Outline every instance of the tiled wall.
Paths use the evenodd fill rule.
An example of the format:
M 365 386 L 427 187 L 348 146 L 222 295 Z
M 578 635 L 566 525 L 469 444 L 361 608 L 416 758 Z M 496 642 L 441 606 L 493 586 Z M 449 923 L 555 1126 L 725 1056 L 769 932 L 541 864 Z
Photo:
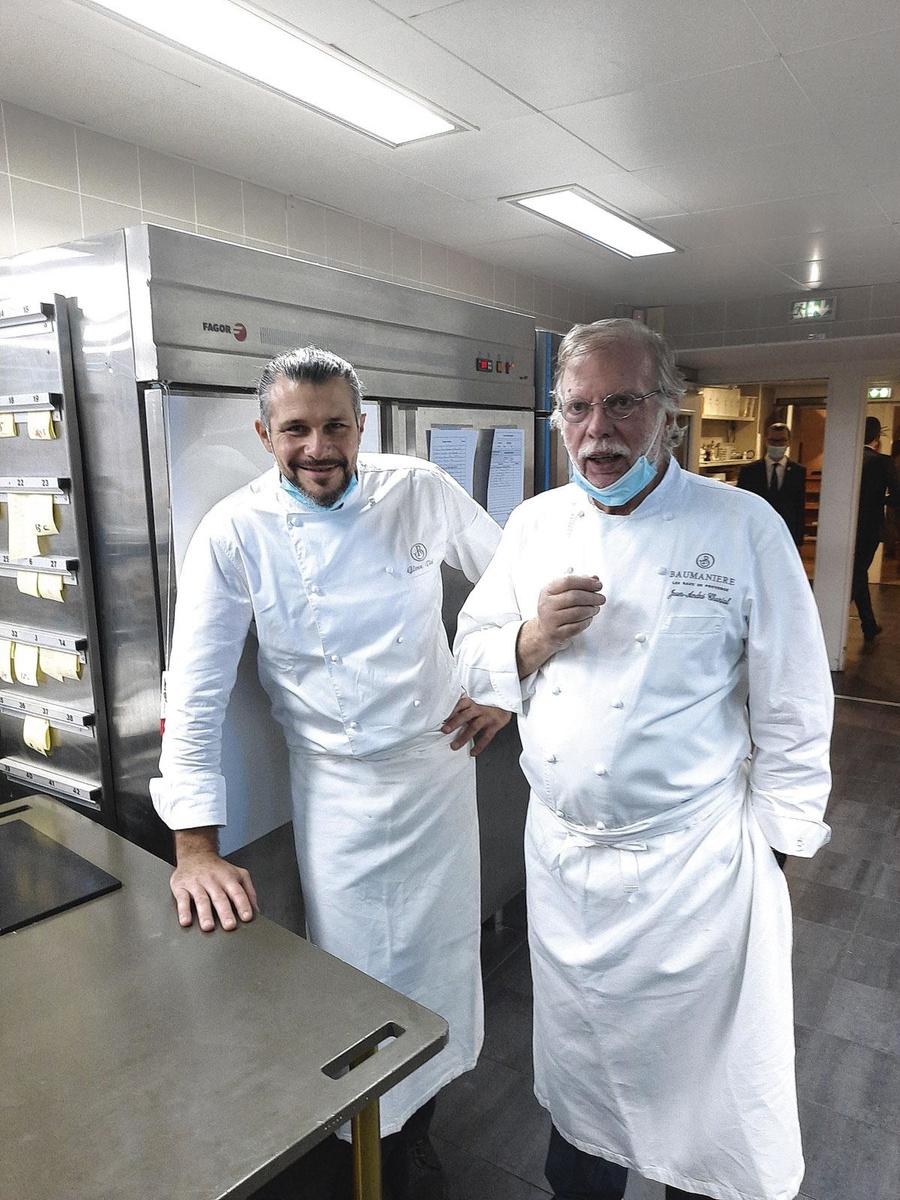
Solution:
M 807 292 L 692 305 L 672 305 L 659 310 L 648 310 L 648 318 L 666 337 L 677 350 L 762 343 L 804 341 L 815 335 L 816 340 L 900 332 L 900 282 L 841 288 L 825 288 L 818 292 Z M 836 320 L 789 322 L 791 302 L 822 294 L 836 297 Z
M 443 245 L 429 242 L 299 197 L 287 195 L 61 121 L 0 100 L 0 257 L 147 221 L 307 259 L 535 315 L 541 326 L 564 330 L 573 323 L 604 316 L 588 295 L 529 274 L 517 273 Z

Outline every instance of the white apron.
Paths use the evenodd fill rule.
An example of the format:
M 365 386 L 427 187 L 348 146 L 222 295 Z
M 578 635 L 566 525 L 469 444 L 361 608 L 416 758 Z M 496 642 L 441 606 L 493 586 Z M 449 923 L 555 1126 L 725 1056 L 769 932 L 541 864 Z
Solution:
M 480 964 L 480 873 L 474 761 L 466 749 L 450 751 L 451 734 L 421 736 L 412 748 L 365 758 L 291 751 L 291 770 L 295 837 L 309 933 L 313 943 L 443 1016 L 451 1027 L 448 1047 L 381 1098 L 381 1130 L 383 1137 L 399 1130 L 407 1119 L 451 1080 L 474 1067 L 484 1037 Z
M 535 1093 L 566 1140 L 587 1152 L 637 1170 L 642 1175 L 715 1200 L 794 1200 L 804 1173 L 796 1100 L 793 1061 L 790 905 L 785 880 L 749 804 L 744 770 L 701 797 L 626 828 L 600 832 L 568 824 L 532 794 L 526 831 L 529 924 L 535 1001 Z

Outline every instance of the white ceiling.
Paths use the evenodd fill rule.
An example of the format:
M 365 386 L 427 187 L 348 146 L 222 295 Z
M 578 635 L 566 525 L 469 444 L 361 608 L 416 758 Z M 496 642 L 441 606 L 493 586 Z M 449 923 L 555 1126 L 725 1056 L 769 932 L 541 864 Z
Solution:
M 0 0 L 0 96 L 15 103 L 287 192 L 580 289 L 606 303 L 656 304 L 711 301 L 796 291 L 809 277 L 809 261 L 821 260 L 821 287 L 900 280 L 900 3 L 894 0 L 467 0 L 259 0 L 259 6 L 347 53 L 473 125 L 472 130 L 393 150 L 138 32 L 73 0 Z M 682 247 L 678 254 L 630 262 L 500 202 L 499 196 L 577 182 Z

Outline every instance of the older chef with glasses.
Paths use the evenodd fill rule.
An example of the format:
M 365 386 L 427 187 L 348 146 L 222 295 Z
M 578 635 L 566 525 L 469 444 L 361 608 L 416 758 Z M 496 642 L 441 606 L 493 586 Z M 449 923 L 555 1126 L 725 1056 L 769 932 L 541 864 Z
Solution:
M 527 501 L 512 514 L 495 557 L 463 608 L 455 647 L 468 694 L 517 712 L 531 797 L 526 832 L 529 925 L 534 987 L 535 1092 L 553 1119 L 546 1171 L 557 1200 L 621 1200 L 629 1168 L 667 1185 L 667 1196 L 738 1200 L 794 1200 L 803 1175 L 794 1073 L 790 903 L 774 853 L 812 856 L 830 837 L 822 818 L 830 786 L 828 758 L 833 696 L 819 620 L 799 558 L 784 522 L 762 498 L 681 470 L 669 452 L 679 437 L 675 415 L 684 389 L 662 338 L 635 321 L 613 320 L 572 328 L 559 349 L 555 418 L 571 459 L 572 483 Z
M 193 905 L 203 930 L 250 920 L 257 900 L 249 874 L 218 857 L 217 828 L 227 820 L 225 782 L 220 769 L 221 726 L 248 630 L 256 625 L 259 675 L 289 745 L 296 846 L 310 936 L 314 943 L 443 1015 L 450 1025 L 449 1047 L 382 1099 L 385 1174 L 392 1200 L 437 1200 L 443 1193 L 440 1170 L 427 1136 L 436 1092 L 476 1063 L 483 1031 L 480 961 L 479 852 L 473 755 L 485 747 L 510 716 L 463 696 L 441 619 L 441 563 L 446 562 L 476 581 L 500 539 L 499 526 L 448 476 L 428 461 L 396 455 L 358 454 L 363 426 L 360 380 L 349 362 L 312 345 L 275 358 L 260 377 L 257 433 L 274 460 L 273 468 L 214 507 L 197 528 L 181 573 L 168 681 L 168 708 L 159 779 L 151 783 L 155 807 L 175 834 L 177 865 L 171 883 L 181 925 L 191 925 Z

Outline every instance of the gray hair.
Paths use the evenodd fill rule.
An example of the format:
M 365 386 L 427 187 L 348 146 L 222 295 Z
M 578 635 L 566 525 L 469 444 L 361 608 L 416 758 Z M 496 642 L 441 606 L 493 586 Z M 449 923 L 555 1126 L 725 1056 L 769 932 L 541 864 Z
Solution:
M 654 372 L 660 410 L 669 415 L 677 416 L 686 389 L 683 378 L 678 370 L 672 350 L 660 335 L 640 322 L 625 318 L 614 318 L 573 326 L 563 339 L 558 352 L 554 392 L 555 406 L 551 422 L 557 429 L 561 428 L 561 380 L 574 359 L 604 352 L 613 347 L 627 347 L 647 357 Z M 686 430 L 676 422 L 666 431 L 663 446 L 670 451 L 681 443 Z
M 295 383 L 323 384 L 333 379 L 343 379 L 351 390 L 354 414 L 358 423 L 361 415 L 361 403 L 364 389 L 353 366 L 347 361 L 330 351 L 311 345 L 278 355 L 267 364 L 260 377 L 257 387 L 260 421 L 268 432 L 270 425 L 269 402 L 271 390 L 280 378 Z

